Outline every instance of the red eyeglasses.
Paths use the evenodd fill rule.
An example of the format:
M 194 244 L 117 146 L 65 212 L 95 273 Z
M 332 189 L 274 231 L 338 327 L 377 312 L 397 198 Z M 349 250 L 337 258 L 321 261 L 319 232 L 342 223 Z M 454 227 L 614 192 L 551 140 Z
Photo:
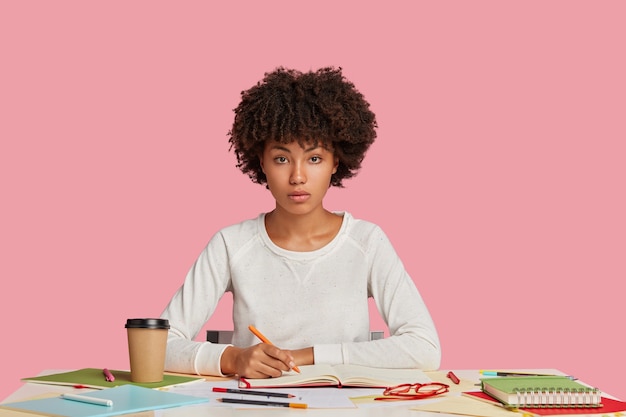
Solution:
M 422 383 L 407 384 L 403 384 L 392 387 L 389 387 L 384 390 L 382 397 L 376 397 L 375 400 L 385 401 L 404 400 L 416 400 L 431 397 L 449 392 L 449 385 L 436 382 L 421 384 Z

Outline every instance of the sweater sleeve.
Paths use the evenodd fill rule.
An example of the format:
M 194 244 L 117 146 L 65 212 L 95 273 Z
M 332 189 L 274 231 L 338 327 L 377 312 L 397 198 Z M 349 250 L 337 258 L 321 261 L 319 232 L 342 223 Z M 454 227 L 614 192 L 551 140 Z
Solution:
M 218 233 L 214 236 L 198 258 L 188 273 L 183 284 L 176 292 L 163 312 L 161 317 L 169 320 L 170 326 L 167 345 L 165 367 L 165 371 L 184 373 L 221 376 L 220 362 L 221 356 L 227 345 L 194 340 L 215 310 L 220 298 L 229 288 L 230 277 L 228 255 L 222 235 Z
M 365 257 L 370 266 L 369 289 L 379 312 L 389 328 L 390 337 L 374 341 L 343 343 L 340 347 L 320 346 L 321 359 L 368 366 L 394 368 L 418 368 L 424 370 L 434 370 L 439 368 L 441 357 L 441 350 L 437 332 L 429 312 L 421 296 L 387 237 L 379 227 L 375 226 L 368 238 L 365 247 Z

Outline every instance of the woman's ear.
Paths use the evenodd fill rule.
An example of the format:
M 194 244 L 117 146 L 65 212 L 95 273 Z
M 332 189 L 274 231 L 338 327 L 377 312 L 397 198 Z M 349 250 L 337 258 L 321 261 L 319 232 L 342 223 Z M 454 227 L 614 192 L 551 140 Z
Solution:
M 338 168 L 339 160 L 337 156 L 334 156 L 334 164 L 332 174 L 334 174 L 336 173 Z

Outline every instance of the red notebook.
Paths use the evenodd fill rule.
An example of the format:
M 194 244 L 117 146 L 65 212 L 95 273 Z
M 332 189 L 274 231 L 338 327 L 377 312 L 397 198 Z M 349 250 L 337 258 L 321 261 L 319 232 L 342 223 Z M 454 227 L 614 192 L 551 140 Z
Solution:
M 602 415 L 609 413 L 623 412 L 626 411 L 626 402 L 619 401 L 604 397 L 602 397 L 602 402 L 603 406 L 598 408 L 521 408 L 519 409 L 533 414 L 542 416 L 563 415 L 577 415 L 575 414 L 589 415 L 593 414 Z M 480 400 L 498 404 L 502 403 L 481 391 L 463 392 L 463 395 Z

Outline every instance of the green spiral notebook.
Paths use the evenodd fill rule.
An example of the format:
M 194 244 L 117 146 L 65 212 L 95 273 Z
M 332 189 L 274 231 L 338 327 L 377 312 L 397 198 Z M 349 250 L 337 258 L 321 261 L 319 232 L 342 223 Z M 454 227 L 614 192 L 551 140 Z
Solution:
M 601 390 L 589 387 L 579 382 L 563 376 L 526 376 L 514 377 L 505 377 L 485 378 L 481 379 L 482 391 L 503 403 L 506 407 L 517 408 L 531 407 L 540 408 L 597 408 L 602 407 Z

